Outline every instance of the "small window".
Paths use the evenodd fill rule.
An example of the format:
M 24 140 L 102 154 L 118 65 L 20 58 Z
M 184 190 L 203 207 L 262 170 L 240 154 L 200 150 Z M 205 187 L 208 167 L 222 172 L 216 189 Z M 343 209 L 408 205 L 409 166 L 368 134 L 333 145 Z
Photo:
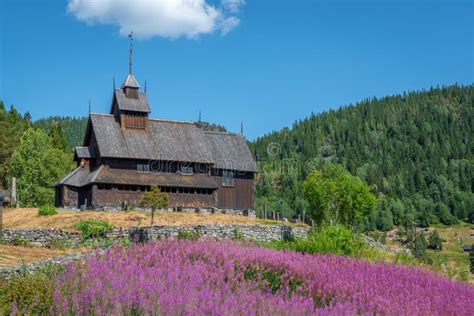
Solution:
M 230 186 L 230 187 L 234 186 L 234 174 L 233 172 L 224 170 L 223 172 L 222 179 L 223 180 L 222 185 L 225 186 Z
M 150 168 L 148 164 L 137 164 L 137 171 L 140 172 L 149 172 L 150 170 Z
M 193 175 L 193 168 L 188 166 L 181 166 L 180 169 L 180 173 L 183 175 Z

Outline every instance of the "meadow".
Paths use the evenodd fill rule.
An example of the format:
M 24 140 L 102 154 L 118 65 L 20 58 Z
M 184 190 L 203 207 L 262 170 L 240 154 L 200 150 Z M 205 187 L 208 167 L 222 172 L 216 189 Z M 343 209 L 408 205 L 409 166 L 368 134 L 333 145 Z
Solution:
M 278 251 L 230 241 L 219 242 L 209 241 L 167 240 L 129 247 L 114 246 L 108 249 L 105 254 L 95 256 L 80 263 L 71 263 L 50 277 L 43 286 L 42 301 L 31 299 L 11 305 L 13 313 L 49 313 L 55 315 L 106 315 L 118 314 L 131 315 L 242 315 L 344 315 L 348 314 L 431 315 L 472 315 L 474 311 L 474 288 L 451 280 L 424 269 L 381 263 L 371 263 L 367 261 L 332 255 L 310 255 L 287 251 Z
M 52 228 L 75 231 L 75 225 L 84 220 L 102 220 L 106 221 L 116 228 L 139 227 L 149 226 L 151 221 L 151 213 L 140 211 L 108 212 L 99 212 L 89 211 L 81 212 L 69 210 L 60 210 L 55 216 L 38 216 L 38 208 L 23 208 L 13 209 L 4 210 L 3 219 L 4 228 L 11 229 L 25 229 L 29 228 L 40 229 L 47 229 Z M 154 225 L 176 226 L 200 224 L 203 225 L 208 224 L 212 225 L 219 224 L 246 224 L 250 225 L 261 224 L 279 224 L 278 221 L 260 219 L 251 217 L 222 214 L 207 214 L 172 212 L 155 212 Z

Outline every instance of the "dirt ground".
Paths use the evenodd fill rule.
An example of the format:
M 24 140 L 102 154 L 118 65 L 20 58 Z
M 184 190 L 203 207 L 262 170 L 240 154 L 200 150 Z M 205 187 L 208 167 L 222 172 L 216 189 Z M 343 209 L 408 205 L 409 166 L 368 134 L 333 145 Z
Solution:
M 34 262 L 48 259 L 49 258 L 59 256 L 67 253 L 67 251 L 54 249 L 35 247 L 26 247 L 20 246 L 6 245 L 0 244 L 0 268 L 18 265 L 25 263 Z
M 126 212 L 89 212 L 68 211 L 58 210 L 58 215 L 48 216 L 38 216 L 36 208 L 21 208 L 19 209 L 8 209 L 4 211 L 3 218 L 3 222 L 4 228 L 11 229 L 34 228 L 54 228 L 68 230 L 74 230 L 74 225 L 78 223 L 82 220 L 90 219 L 105 220 L 115 227 L 121 228 L 140 226 L 149 226 L 151 221 L 151 213 L 134 211 Z M 241 216 L 236 216 L 221 214 L 202 214 L 188 213 L 166 212 L 155 212 L 154 225 L 167 225 L 171 226 L 201 224 L 275 224 L 279 222 L 271 221 Z

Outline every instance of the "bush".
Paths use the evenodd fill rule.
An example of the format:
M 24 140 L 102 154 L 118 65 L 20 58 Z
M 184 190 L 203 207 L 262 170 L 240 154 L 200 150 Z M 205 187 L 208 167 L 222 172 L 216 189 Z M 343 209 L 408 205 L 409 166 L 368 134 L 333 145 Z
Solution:
M 16 276 L 11 279 L 0 279 L 0 314 L 5 311 L 5 315 L 16 314 L 11 310 L 16 308 L 18 314 L 43 315 L 48 315 L 50 306 L 52 305 L 53 299 L 53 292 L 54 284 L 50 281 L 51 271 L 40 271 L 33 274 L 24 273 L 23 275 Z
M 433 230 L 430 234 L 428 240 L 428 248 L 437 251 L 441 251 L 442 249 L 442 240 L 439 235 L 437 231 L 438 230 Z
M 177 239 L 182 240 L 187 240 L 194 241 L 199 239 L 200 238 L 200 234 L 199 231 L 195 230 L 194 230 L 191 232 L 180 230 L 178 233 Z
M 362 240 L 356 236 L 348 229 L 342 226 L 323 226 L 323 227 L 315 230 L 310 233 L 307 238 L 301 239 L 297 239 L 293 241 L 278 241 L 268 244 L 269 247 L 278 249 L 291 250 L 299 252 L 310 253 L 334 254 L 355 256 L 361 249 L 364 245 Z
M 75 225 L 75 228 L 81 232 L 84 239 L 98 238 L 103 237 L 108 233 L 112 231 L 113 227 L 107 222 L 102 220 L 85 220 Z
M 51 205 L 44 205 L 39 208 L 38 213 L 39 216 L 48 216 L 55 215 L 57 214 L 57 210 Z

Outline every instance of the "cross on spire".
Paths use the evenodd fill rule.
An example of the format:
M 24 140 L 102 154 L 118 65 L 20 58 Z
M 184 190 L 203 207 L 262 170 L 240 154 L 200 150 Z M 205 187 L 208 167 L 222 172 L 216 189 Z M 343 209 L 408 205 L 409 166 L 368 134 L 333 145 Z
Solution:
M 130 49 L 129 66 L 129 73 L 131 76 L 132 72 L 132 62 L 133 46 L 133 32 L 132 30 L 128 36 L 130 40 Z

